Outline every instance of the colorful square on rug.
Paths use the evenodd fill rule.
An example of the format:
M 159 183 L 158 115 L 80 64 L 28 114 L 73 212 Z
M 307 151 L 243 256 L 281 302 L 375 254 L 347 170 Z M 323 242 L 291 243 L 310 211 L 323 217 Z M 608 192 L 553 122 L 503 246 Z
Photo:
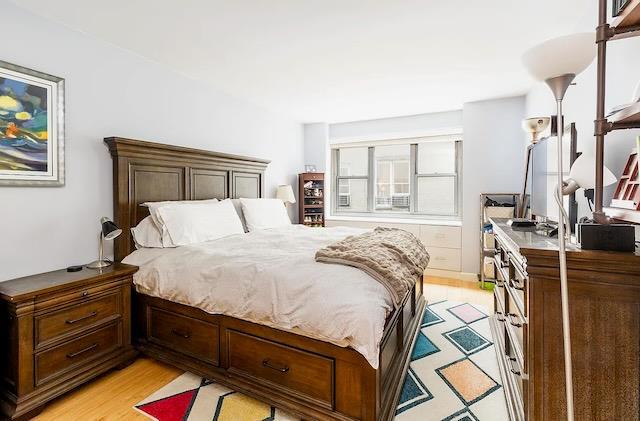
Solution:
M 468 356 L 479 351 L 491 345 L 491 342 L 486 339 L 468 326 L 464 326 L 442 334 L 452 343 Z
M 411 360 L 414 361 L 418 359 L 423 358 L 441 350 L 436 346 L 421 332 L 418 332 L 412 353 Z
M 436 370 L 439 375 L 446 381 L 454 392 L 468 405 L 472 404 L 501 387 L 501 386 L 480 368 L 471 359 L 466 358 L 449 364 Z
M 444 322 L 444 319 L 443 319 L 434 312 L 427 307 L 424 312 L 421 326 L 424 327 L 431 326 L 440 323 Z
M 416 375 L 410 367 L 406 374 L 406 375 L 397 409 L 397 413 L 400 413 L 404 411 L 429 400 L 433 398 L 433 396 L 422 382 Z
M 469 324 L 482 319 L 489 317 L 487 315 L 468 303 L 465 303 L 460 305 L 449 308 L 448 311 L 455 316 L 461 320 L 465 323 Z

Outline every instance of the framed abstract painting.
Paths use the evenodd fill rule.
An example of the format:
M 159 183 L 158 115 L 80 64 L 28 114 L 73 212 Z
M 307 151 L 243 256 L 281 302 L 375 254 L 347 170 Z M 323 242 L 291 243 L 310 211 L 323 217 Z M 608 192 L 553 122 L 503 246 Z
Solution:
M 64 186 L 64 79 L 5 62 L 0 61 L 0 186 Z

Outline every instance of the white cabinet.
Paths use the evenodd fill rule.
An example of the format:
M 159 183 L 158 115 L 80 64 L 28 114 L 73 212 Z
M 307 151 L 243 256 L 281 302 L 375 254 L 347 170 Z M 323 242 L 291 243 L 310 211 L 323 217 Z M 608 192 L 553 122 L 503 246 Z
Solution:
M 430 261 L 428 269 L 434 269 L 455 272 L 461 272 L 461 249 L 462 245 L 461 230 L 461 226 L 416 224 L 406 223 L 382 222 L 335 220 L 331 219 L 326 221 L 326 227 L 339 226 L 345 226 L 372 229 L 378 226 L 403 229 L 414 234 L 422 241 L 430 255 Z

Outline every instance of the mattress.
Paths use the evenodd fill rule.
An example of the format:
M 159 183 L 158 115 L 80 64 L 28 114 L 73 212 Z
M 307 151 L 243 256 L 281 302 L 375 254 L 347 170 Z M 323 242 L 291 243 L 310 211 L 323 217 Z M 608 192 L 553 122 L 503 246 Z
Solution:
M 140 270 L 133 276 L 137 292 L 198 308 L 210 314 L 221 314 L 264 325 L 345 347 L 350 347 L 363 355 L 373 368 L 378 369 L 379 345 L 383 334 L 385 321 L 393 308 L 392 299 L 385 287 L 360 269 L 341 265 L 316 262 L 314 257 L 317 250 L 351 235 L 359 234 L 366 230 L 343 227 L 311 228 L 300 225 L 292 225 L 286 227 L 249 232 L 195 245 L 161 249 L 139 249 L 125 258 L 123 263 L 139 266 Z

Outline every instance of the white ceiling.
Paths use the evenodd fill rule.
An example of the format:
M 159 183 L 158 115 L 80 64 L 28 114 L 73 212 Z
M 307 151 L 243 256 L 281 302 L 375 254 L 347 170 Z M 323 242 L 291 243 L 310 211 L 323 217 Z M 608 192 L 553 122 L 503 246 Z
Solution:
M 525 93 L 532 83 L 521 63 L 521 55 L 528 47 L 553 36 L 570 32 L 588 4 L 597 4 L 595 0 L 290 0 L 113 0 L 100 2 L 83 0 L 13 0 L 21 7 L 139 54 L 169 67 L 182 74 L 275 111 L 285 113 L 303 122 L 322 121 L 332 122 L 376 118 L 457 109 L 465 102 Z

